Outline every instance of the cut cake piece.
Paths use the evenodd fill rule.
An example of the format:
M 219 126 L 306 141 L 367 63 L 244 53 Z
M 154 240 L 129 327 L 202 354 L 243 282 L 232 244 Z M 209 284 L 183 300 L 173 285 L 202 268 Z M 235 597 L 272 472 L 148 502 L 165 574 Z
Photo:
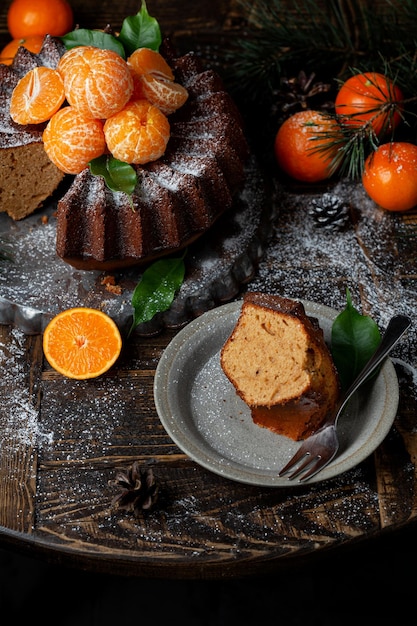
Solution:
M 241 312 L 236 325 L 221 351 L 221 367 L 235 388 L 238 394 L 250 408 L 255 423 L 294 440 L 304 439 L 318 429 L 328 415 L 336 406 L 340 391 L 338 375 L 329 350 L 325 342 L 322 330 L 315 319 L 307 316 L 302 303 L 275 295 L 253 292 L 245 294 Z
M 20 47 L 11 66 L 0 64 L 0 211 L 5 212 L 15 220 L 19 220 L 34 212 L 45 200 L 51 196 L 65 176 L 49 159 L 43 147 L 42 136 L 44 125 L 19 125 L 12 120 L 9 112 L 11 95 L 20 78 L 31 69 L 40 65 L 56 67 L 64 46 L 57 40 L 46 35 L 41 52 L 36 55 L 24 48 Z

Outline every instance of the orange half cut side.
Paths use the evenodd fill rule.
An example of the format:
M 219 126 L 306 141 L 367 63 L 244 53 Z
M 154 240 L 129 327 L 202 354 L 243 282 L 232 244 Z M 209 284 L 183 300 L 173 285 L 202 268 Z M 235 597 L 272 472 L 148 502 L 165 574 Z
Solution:
M 43 346 L 44 354 L 51 367 L 68 378 L 79 379 L 87 379 L 97 377 L 109 370 L 119 357 L 122 346 L 121 334 L 115 322 L 106 314 L 99 310 L 86 307 L 79 307 L 62 311 L 49 322 L 44 332 L 43 339 Z

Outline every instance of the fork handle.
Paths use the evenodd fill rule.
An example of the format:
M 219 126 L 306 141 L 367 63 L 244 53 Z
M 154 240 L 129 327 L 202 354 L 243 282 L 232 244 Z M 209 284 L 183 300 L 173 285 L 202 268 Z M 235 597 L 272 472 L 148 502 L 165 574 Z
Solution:
M 407 316 L 403 315 L 395 315 L 390 321 L 378 347 L 351 385 L 343 396 L 342 402 L 337 413 L 338 416 L 357 389 L 381 363 L 388 354 L 398 342 L 411 323 L 411 319 Z

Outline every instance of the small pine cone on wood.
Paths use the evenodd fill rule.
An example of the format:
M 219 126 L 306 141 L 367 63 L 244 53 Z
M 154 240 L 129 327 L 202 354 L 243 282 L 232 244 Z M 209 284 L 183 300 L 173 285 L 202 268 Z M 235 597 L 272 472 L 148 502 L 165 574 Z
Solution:
M 342 228 L 347 222 L 349 218 L 349 207 L 347 203 L 336 195 L 328 192 L 323 194 L 320 198 L 316 198 L 312 199 L 311 204 L 308 211 L 317 226 L 329 230 L 336 230 Z
M 109 481 L 109 485 L 121 488 L 120 493 L 115 496 L 112 502 L 112 507 L 130 511 L 137 515 L 142 511 L 150 510 L 156 502 L 158 497 L 159 487 L 157 483 L 152 468 L 141 468 L 138 462 L 136 461 L 126 470 L 119 469 L 114 480 Z

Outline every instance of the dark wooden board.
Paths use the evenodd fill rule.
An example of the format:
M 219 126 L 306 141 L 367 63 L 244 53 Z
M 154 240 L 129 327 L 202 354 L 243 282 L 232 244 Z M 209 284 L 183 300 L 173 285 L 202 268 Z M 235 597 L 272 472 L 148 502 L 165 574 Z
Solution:
M 102 378 L 87 382 L 66 380 L 49 368 L 43 358 L 41 335 L 29 336 L 12 326 L 0 325 L 0 503 L 0 543 L 54 562 L 89 570 L 147 577 L 218 578 L 264 573 L 398 529 L 416 524 L 417 508 L 415 497 L 417 445 L 416 412 L 416 300 L 414 243 L 404 246 L 403 229 L 415 227 L 416 215 L 399 216 L 386 214 L 365 199 L 361 188 L 344 184 L 310 189 L 278 186 L 275 201 L 277 213 L 270 242 L 251 282 L 240 290 L 261 289 L 325 304 L 340 310 L 345 306 L 345 289 L 349 286 L 355 306 L 374 317 L 383 329 L 390 315 L 399 309 L 412 315 L 413 328 L 392 355 L 400 386 L 400 404 L 393 428 L 377 451 L 357 467 L 327 482 L 279 489 L 243 485 L 212 474 L 189 459 L 169 438 L 158 419 L 153 398 L 153 376 L 162 352 L 176 331 L 166 330 L 156 337 L 134 337 L 126 343 L 119 363 Z M 200 42 L 216 35 L 229 36 L 240 26 L 237 2 L 183 3 L 148 0 L 148 7 L 182 44 L 201 32 Z M 112 501 L 118 490 L 110 484 L 118 467 L 127 468 L 135 461 L 152 467 L 161 489 L 155 508 L 136 517 L 132 513 L 112 508 Z M 324 232 L 316 228 L 307 211 L 313 197 L 334 190 L 349 206 L 349 220 L 341 231 Z M 78 20 L 92 26 L 121 22 L 119 17 L 136 12 L 137 2 L 74 2 Z M 0 35 L 6 41 L 5 3 L 0 8 Z

